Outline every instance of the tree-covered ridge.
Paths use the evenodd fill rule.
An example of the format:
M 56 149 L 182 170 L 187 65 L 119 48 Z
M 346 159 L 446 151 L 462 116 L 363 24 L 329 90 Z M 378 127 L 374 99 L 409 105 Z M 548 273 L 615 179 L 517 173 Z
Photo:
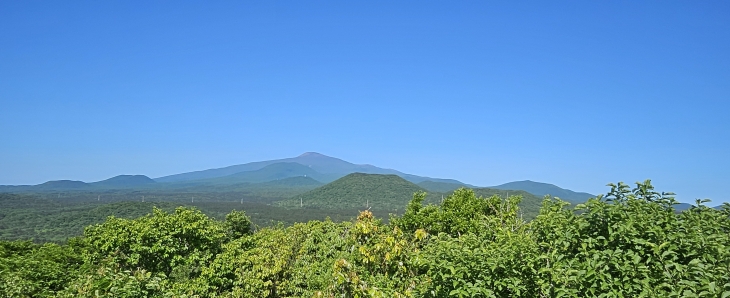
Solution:
M 383 175 L 375 174 L 353 173 L 320 187 L 297 196 L 289 200 L 279 202 L 279 206 L 296 207 L 301 206 L 319 208 L 358 208 L 365 209 L 369 207 L 385 210 L 393 210 L 405 207 L 413 193 L 423 191 L 420 187 L 396 175 Z M 434 194 L 431 199 L 436 203 L 436 198 Z
M 0 242 L 0 292 L 12 297 L 419 297 L 730 297 L 730 204 L 721 210 L 704 207 L 703 202 L 684 212 L 675 213 L 672 194 L 657 192 L 647 180 L 632 189 L 622 183 L 612 185 L 608 194 L 570 208 L 568 202 L 546 197 L 536 218 L 529 223 L 520 217 L 519 197 L 479 197 L 471 189 L 460 189 L 444 199 L 442 205 L 424 204 L 425 193 L 416 193 L 402 216 L 393 216 L 387 225 L 367 210 L 350 222 L 317 221 L 254 230 L 247 216 L 239 211 L 229 214 L 224 221 L 213 220 L 195 209 L 180 208 L 171 213 L 159 210 L 139 219 L 110 218 L 104 223 L 88 227 L 83 235 L 62 246 L 54 244 L 38 245 L 25 242 Z
M 451 194 L 456 188 L 452 187 L 458 184 L 431 181 L 423 182 L 416 185 L 396 175 L 388 175 L 353 173 L 333 182 L 287 200 L 278 202 L 279 206 L 294 208 L 299 207 L 324 209 L 351 208 L 382 210 L 393 212 L 404 209 L 414 193 L 427 191 L 421 185 L 431 188 L 424 199 L 426 203 L 440 204 L 443 198 Z M 488 188 L 473 188 L 478 196 L 489 197 L 496 195 L 506 198 L 510 195 L 521 196 L 520 209 L 525 219 L 533 219 L 538 213 L 543 199 L 524 191 L 518 190 L 504 190 Z M 444 192 L 433 191 L 438 188 Z

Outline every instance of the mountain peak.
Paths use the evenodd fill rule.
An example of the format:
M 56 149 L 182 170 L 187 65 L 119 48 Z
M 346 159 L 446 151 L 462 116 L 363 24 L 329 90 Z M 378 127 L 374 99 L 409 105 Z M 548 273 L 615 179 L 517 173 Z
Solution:
M 297 157 L 329 157 L 322 154 L 315 152 L 306 152 L 302 154 Z
M 95 182 L 92 184 L 105 186 L 126 187 L 138 186 L 146 184 L 155 183 L 155 181 L 144 175 L 120 175 L 101 181 Z

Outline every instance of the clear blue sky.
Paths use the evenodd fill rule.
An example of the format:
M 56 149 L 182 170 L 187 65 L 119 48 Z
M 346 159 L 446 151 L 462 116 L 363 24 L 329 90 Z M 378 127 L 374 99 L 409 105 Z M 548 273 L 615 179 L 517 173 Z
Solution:
M 456 179 L 483 187 L 525 179 L 551 183 L 577 191 L 606 193 L 605 183 L 651 179 L 660 191 L 676 191 L 681 202 L 710 197 L 716 203 L 730 200 L 730 8 L 729 1 L 295 1 L 1 1 L 0 6 L 0 184 L 34 184 L 61 179 L 97 181 L 121 174 L 143 174 L 153 177 L 262 160 L 292 157 L 311 150 L 356 163 L 368 163 L 413 174 Z

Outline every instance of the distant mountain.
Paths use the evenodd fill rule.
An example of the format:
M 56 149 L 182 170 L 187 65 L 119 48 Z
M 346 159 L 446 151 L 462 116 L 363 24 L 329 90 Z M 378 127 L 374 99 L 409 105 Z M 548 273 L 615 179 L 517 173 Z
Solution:
M 122 175 L 101 181 L 90 183 L 67 180 L 50 181 L 39 185 L 0 186 L 0 192 L 16 192 L 92 191 L 124 189 L 171 192 L 238 192 L 251 196 L 274 198 L 284 198 L 301 193 L 345 177 L 354 173 L 377 175 L 394 175 L 408 182 L 400 194 L 409 193 L 405 198 L 409 199 L 415 191 L 426 190 L 431 194 L 428 199 L 434 199 L 433 196 L 450 193 L 461 187 L 477 188 L 452 179 L 441 179 L 408 174 L 392 169 L 387 169 L 365 164 L 355 164 L 336 158 L 313 152 L 308 152 L 296 157 L 255 162 L 214 169 L 184 173 L 151 179 L 143 175 Z M 508 190 L 522 190 L 539 197 L 549 194 L 573 202 L 583 202 L 594 195 L 575 192 L 550 184 L 528 181 L 516 181 L 490 188 Z M 357 194 L 361 197 L 383 195 L 382 189 L 363 186 L 364 193 Z M 386 193 L 388 199 L 394 198 Z
M 262 168 L 257 170 L 240 172 L 238 173 L 221 177 L 209 179 L 199 180 L 197 181 L 216 184 L 224 184 L 248 182 L 249 183 L 259 183 L 272 181 L 295 177 L 309 177 L 316 180 L 326 180 L 330 179 L 328 175 L 322 174 L 307 166 L 298 163 L 290 162 L 281 162 L 267 165 Z
M 120 175 L 108 179 L 92 183 L 89 184 L 89 185 L 101 188 L 128 188 L 142 186 L 156 183 L 155 181 L 148 177 L 144 175 Z
M 0 192 L 38 192 L 61 191 L 89 191 L 105 189 L 133 188 L 147 186 L 156 182 L 145 175 L 120 175 L 108 179 L 96 182 L 90 183 L 72 180 L 58 180 L 50 181 L 36 185 L 1 186 L 0 187 Z
M 452 183 L 444 182 L 428 181 L 424 181 L 416 184 L 430 192 L 450 193 L 459 188 L 464 187 L 469 187 L 462 183 Z
M 560 199 L 576 203 L 581 203 L 591 198 L 595 197 L 595 195 L 581 192 L 575 192 L 571 190 L 561 188 L 552 184 L 530 181 L 529 179 L 524 181 L 519 181 L 511 182 L 496 186 L 488 187 L 491 188 L 509 190 L 523 190 L 537 196 L 541 197 L 547 195 L 560 198 Z
M 261 187 L 271 186 L 274 187 L 279 187 L 283 186 L 290 187 L 309 187 L 313 186 L 316 187 L 324 185 L 324 184 L 310 177 L 296 176 L 298 177 L 293 177 L 261 183 Z
M 90 185 L 86 183 L 81 181 L 67 180 L 56 180 L 54 181 L 50 181 L 34 186 L 37 190 L 68 190 L 85 189 L 89 188 Z
M 390 169 L 385 169 L 369 165 L 360 165 L 351 163 L 337 158 L 331 157 L 315 152 L 307 152 L 297 157 L 248 163 L 221 168 L 204 170 L 161 177 L 154 179 L 158 182 L 178 182 L 217 178 L 228 176 L 244 172 L 256 171 L 273 164 L 284 163 L 296 163 L 310 168 L 320 174 L 318 181 L 327 183 L 352 173 L 383 174 L 391 174 L 400 176 L 411 182 L 416 183 L 424 181 L 435 181 L 451 183 L 462 183 L 458 181 L 450 179 L 442 179 L 418 176 L 404 173 Z
M 424 191 L 424 189 L 396 175 L 386 175 L 374 174 L 352 173 L 335 181 L 280 203 L 281 206 L 299 207 L 301 201 L 304 206 L 327 209 L 367 208 L 384 209 L 391 210 L 405 207 L 412 198 L 415 192 Z

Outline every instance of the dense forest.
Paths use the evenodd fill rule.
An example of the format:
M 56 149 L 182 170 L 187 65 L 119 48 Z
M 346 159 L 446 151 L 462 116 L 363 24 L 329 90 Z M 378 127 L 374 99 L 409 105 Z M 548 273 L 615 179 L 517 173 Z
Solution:
M 48 242 L 62 243 L 72 237 L 80 236 L 86 226 L 101 223 L 109 216 L 132 219 L 150 213 L 154 207 L 170 212 L 177 207 L 194 207 L 213 219 L 221 220 L 232 210 L 245 210 L 255 225 L 262 227 L 282 224 L 286 226 L 301 222 L 330 219 L 339 222 L 355 218 L 359 210 L 368 209 L 377 214 L 387 223 L 390 214 L 402 214 L 413 193 L 429 191 L 424 203 L 440 204 L 441 200 L 460 186 L 452 183 L 442 192 L 432 191 L 432 187 L 424 188 L 395 175 L 379 175 L 354 173 L 341 178 L 329 184 L 318 187 L 311 185 L 311 178 L 295 177 L 262 183 L 270 186 L 268 192 L 264 186 L 259 186 L 259 192 L 222 191 L 206 192 L 207 187 L 194 187 L 184 190 L 134 188 L 105 190 L 100 189 L 21 193 L 0 193 L 0 240 L 32 240 L 39 243 Z M 527 221 L 538 215 L 542 199 L 525 191 L 484 188 L 475 188 L 476 195 L 487 197 L 494 195 L 505 197 L 511 194 L 521 196 L 520 213 Z M 301 189 L 297 185 L 308 186 Z
M 223 220 L 230 211 L 245 211 L 255 225 L 263 227 L 281 224 L 288 226 L 300 222 L 330 218 L 334 221 L 347 221 L 357 216 L 357 209 L 338 209 L 332 208 L 325 210 L 314 208 L 283 208 L 269 205 L 256 201 L 215 201 L 208 199 L 211 195 L 197 194 L 198 200 L 194 202 L 188 201 L 184 202 L 179 197 L 191 195 L 183 194 L 159 196 L 148 196 L 144 203 L 137 194 L 133 196 L 139 200 L 129 201 L 129 195 L 115 194 L 112 201 L 108 193 L 105 201 L 96 201 L 96 195 L 84 193 L 62 198 L 46 198 L 37 194 L 0 194 L 0 240 L 31 240 L 37 243 L 51 242 L 64 243 L 70 238 L 82 235 L 85 227 L 104 222 L 108 216 L 131 219 L 140 217 L 152 212 L 154 207 L 171 213 L 178 207 L 195 208 L 214 220 Z M 380 213 L 389 214 L 387 211 L 375 210 Z
M 256 226 L 245 211 L 232 211 L 219 220 L 194 207 L 180 207 L 170 210 L 163 206 L 142 217 L 125 219 L 122 214 L 85 228 L 83 234 L 62 244 L 24 241 L 0 241 L 0 293 L 9 297 L 730 297 L 730 204 L 720 209 L 707 208 L 701 200 L 689 210 L 678 212 L 672 207 L 676 202 L 671 193 L 659 193 L 646 181 L 632 188 L 623 183 L 611 184 L 608 194 L 574 206 L 555 198 L 546 197 L 534 220 L 526 221 L 519 210 L 520 196 L 479 196 L 471 189 L 458 189 L 438 204 L 424 204 L 427 194 L 417 191 L 401 215 L 390 215 L 387 222 L 370 210 L 363 210 L 351 221 L 313 220 L 292 225 Z

